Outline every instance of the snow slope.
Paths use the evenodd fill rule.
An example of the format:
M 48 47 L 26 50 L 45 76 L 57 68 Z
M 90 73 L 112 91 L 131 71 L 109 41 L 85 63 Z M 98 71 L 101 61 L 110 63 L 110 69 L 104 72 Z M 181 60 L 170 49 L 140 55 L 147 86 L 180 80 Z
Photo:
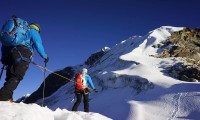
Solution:
M 59 108 L 54 111 L 51 110 L 46 107 L 42 107 L 36 104 L 27 104 L 29 105 L 22 103 L 14 103 L 4 102 L 0 102 L 0 119 L 3 120 L 112 120 L 97 113 L 93 113 L 75 112 L 71 112 L 64 109 L 63 110 L 59 109 Z
M 200 85 L 197 83 L 189 83 L 180 81 L 170 77 L 161 72 L 165 67 L 175 64 L 174 58 L 161 59 L 152 57 L 150 56 L 158 53 L 158 49 L 151 47 L 154 45 L 166 40 L 172 33 L 184 29 L 180 27 L 163 26 L 150 32 L 144 36 L 135 36 L 123 41 L 112 48 L 100 59 L 92 66 L 82 66 L 89 68 L 89 73 L 92 77 L 96 87 L 100 91 L 98 94 L 92 93 L 90 96 L 91 99 L 90 104 L 91 111 L 99 113 L 116 120 L 160 120 L 197 119 L 200 117 L 199 101 L 199 95 Z M 73 103 L 69 102 L 73 99 L 73 84 L 67 84 L 62 87 L 50 97 L 46 98 L 47 105 L 52 109 L 60 108 L 64 108 L 71 110 Z M 79 108 L 79 110 L 83 110 L 83 103 Z M 76 65 L 74 69 L 78 68 Z
M 74 103 L 70 101 L 74 98 L 74 84 L 70 82 L 59 89 L 53 94 L 45 99 L 45 103 L 50 110 L 46 108 L 41 108 L 50 113 L 53 111 L 53 116 L 58 120 L 62 120 L 69 116 L 69 120 L 75 118 L 77 116 L 85 120 L 103 117 L 100 119 L 105 120 L 110 118 L 114 120 L 198 120 L 200 116 L 200 83 L 190 83 L 177 80 L 163 73 L 162 71 L 166 66 L 170 66 L 176 63 L 173 58 L 164 58 L 166 59 L 155 58 L 151 56 L 156 54 L 161 50 L 151 46 L 153 46 L 167 39 L 172 33 L 184 29 L 180 27 L 163 26 L 150 32 L 144 36 L 135 36 L 123 41 L 107 51 L 108 52 L 91 66 L 88 66 L 84 64 L 72 67 L 75 71 L 79 71 L 83 67 L 87 67 L 96 87 L 99 92 L 97 93 L 92 92 L 90 95 L 90 109 L 91 113 L 75 112 L 70 112 L 70 111 Z M 81 104 L 78 109 L 83 112 L 83 104 Z M 38 100 L 36 104 L 41 104 L 42 100 Z M 5 103 L 0 103 L 6 107 Z M 83 117 L 85 114 L 88 118 Z M 19 105 L 19 107 L 23 107 L 23 105 Z M 37 106 L 35 104 L 31 107 Z M 54 114 L 58 115 L 56 118 Z M 60 119 L 57 119 L 60 115 Z

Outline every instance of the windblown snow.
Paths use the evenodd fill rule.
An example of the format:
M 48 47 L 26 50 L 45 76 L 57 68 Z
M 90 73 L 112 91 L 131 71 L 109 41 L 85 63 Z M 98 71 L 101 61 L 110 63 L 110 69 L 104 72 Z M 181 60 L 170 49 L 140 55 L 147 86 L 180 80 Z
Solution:
M 0 116 L 1 120 L 20 120 L 30 118 L 27 120 L 80 120 L 99 120 L 97 119 L 105 120 L 109 119 L 118 120 L 198 120 L 200 117 L 200 83 L 192 83 L 180 81 L 165 74 L 161 71 L 166 67 L 175 64 L 174 58 L 167 58 L 163 59 L 159 58 L 155 58 L 151 56 L 156 54 L 160 51 L 152 46 L 166 40 L 172 33 L 184 29 L 180 27 L 163 26 L 150 32 L 144 36 L 134 36 L 116 45 L 112 48 L 104 48 L 107 50 L 106 54 L 97 61 L 94 65 L 90 66 L 82 65 L 84 67 L 88 68 L 91 76 L 96 87 L 99 92 L 97 93 L 92 92 L 90 95 L 90 112 L 88 113 L 81 112 L 83 109 L 83 103 L 79 107 L 79 112 L 71 112 L 71 109 L 74 103 L 70 101 L 74 98 L 74 90 L 73 83 L 69 83 L 63 86 L 50 96 L 44 99 L 47 107 L 41 107 L 35 104 L 29 104 L 27 105 L 22 103 L 18 104 L 14 103 L 0 102 Z M 73 66 L 74 70 L 78 71 L 80 66 Z M 42 100 L 38 100 L 36 104 L 41 104 Z

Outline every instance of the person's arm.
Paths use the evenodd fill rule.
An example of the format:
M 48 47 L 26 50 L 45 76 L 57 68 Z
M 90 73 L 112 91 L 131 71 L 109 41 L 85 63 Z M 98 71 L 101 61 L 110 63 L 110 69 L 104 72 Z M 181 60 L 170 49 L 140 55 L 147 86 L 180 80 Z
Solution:
M 32 41 L 34 46 L 36 50 L 42 58 L 47 59 L 47 55 L 44 50 L 44 49 L 40 35 L 36 30 L 33 29 L 31 30 L 32 34 Z
M 90 76 L 88 74 L 87 77 L 87 82 L 88 82 L 90 87 L 93 89 L 95 89 L 94 85 Z

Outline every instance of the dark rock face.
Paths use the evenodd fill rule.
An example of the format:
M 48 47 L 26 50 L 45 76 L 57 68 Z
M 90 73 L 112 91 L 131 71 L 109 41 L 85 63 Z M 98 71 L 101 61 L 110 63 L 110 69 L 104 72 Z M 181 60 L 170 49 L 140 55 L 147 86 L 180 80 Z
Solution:
M 51 95 L 62 86 L 70 81 L 66 79 L 56 75 L 52 73 L 52 74 L 49 75 L 45 80 L 45 97 L 47 97 Z M 27 98 L 24 102 L 27 103 L 33 103 L 37 101 L 37 100 L 42 98 L 43 96 L 43 91 L 44 81 L 39 88 Z M 72 68 L 73 67 L 66 67 L 65 69 L 55 72 L 56 73 L 70 79 L 74 76 L 74 72 Z
M 179 61 L 182 63 L 180 64 L 176 64 L 170 68 L 168 68 L 170 75 L 184 81 L 194 82 L 195 81 L 200 81 L 199 72 L 200 74 L 200 29 L 194 28 L 186 28 L 182 30 L 174 33 L 165 41 L 164 42 L 154 46 L 152 47 L 157 47 L 163 49 L 163 51 L 159 54 L 154 56 L 157 57 L 162 58 L 171 57 L 175 57 L 177 61 Z
M 177 63 L 174 65 L 170 67 L 165 68 L 165 70 L 163 70 L 164 73 L 179 79 L 180 80 L 190 82 L 198 82 L 200 79 L 200 71 L 195 68 L 195 67 L 188 65 L 184 65 L 184 64 L 180 62 L 178 63 Z
M 93 54 L 87 59 L 85 63 L 86 65 L 90 65 L 90 66 L 94 65 L 96 61 L 97 61 L 105 54 L 107 50 L 102 49 L 102 50 L 99 51 Z

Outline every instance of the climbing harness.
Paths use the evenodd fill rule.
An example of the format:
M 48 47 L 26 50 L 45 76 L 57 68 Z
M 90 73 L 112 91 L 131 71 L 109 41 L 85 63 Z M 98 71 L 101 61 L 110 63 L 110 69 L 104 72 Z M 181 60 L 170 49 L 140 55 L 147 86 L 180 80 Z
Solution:
M 28 58 L 24 57 L 18 49 L 19 48 L 15 47 L 14 48 L 13 47 L 11 51 L 12 53 L 13 49 L 16 49 L 18 53 L 20 56 L 20 58 L 19 58 L 15 61 L 16 63 L 22 61 L 29 62 L 30 63 L 31 62 L 31 58 Z M 26 48 L 24 46 L 20 46 L 18 47 L 23 47 Z

